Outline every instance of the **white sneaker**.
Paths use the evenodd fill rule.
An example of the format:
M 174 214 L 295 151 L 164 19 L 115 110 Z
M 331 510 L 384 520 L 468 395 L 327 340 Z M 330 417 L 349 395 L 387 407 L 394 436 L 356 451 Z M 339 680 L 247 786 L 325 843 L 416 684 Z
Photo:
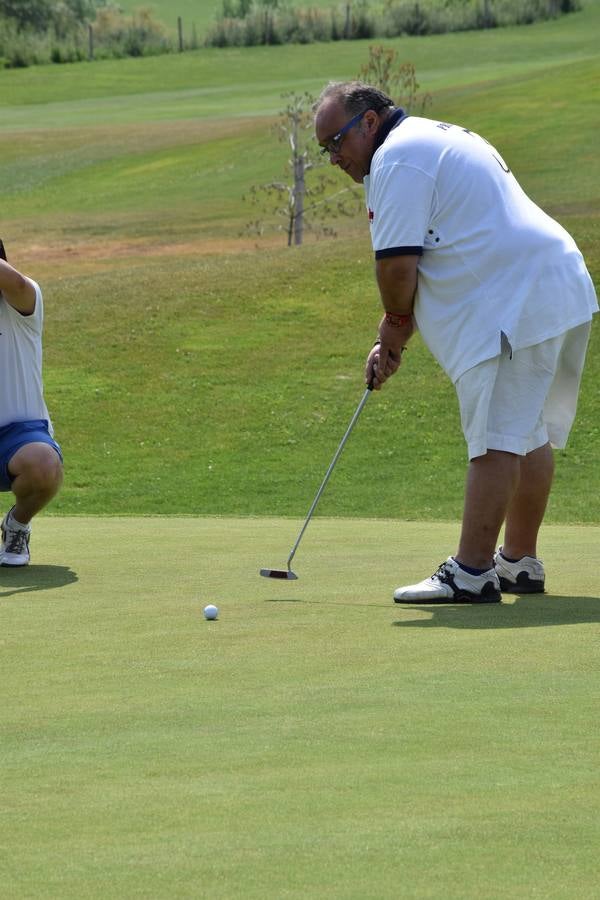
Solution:
M 453 557 L 449 557 L 431 577 L 417 584 L 398 588 L 394 591 L 394 601 L 400 603 L 437 603 L 441 602 L 452 603 L 493 603 L 501 601 L 499 577 L 493 568 L 479 575 L 472 575 L 462 569 Z
M 22 525 L 13 518 L 11 509 L 4 518 L 0 526 L 2 541 L 0 552 L 0 566 L 14 567 L 27 566 L 30 560 L 29 543 L 31 529 L 29 525 Z
M 499 578 L 501 590 L 510 593 L 522 594 L 529 593 L 543 593 L 545 589 L 545 574 L 543 562 L 535 557 L 525 556 L 515 562 L 509 562 L 502 554 L 501 546 L 494 555 L 494 566 Z

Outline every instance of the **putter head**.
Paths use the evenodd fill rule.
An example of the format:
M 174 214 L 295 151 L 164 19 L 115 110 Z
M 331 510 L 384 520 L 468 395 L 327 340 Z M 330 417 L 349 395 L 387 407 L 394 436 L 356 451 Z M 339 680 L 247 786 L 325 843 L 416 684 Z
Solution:
M 260 575 L 264 577 L 278 579 L 297 580 L 298 577 L 291 569 L 283 570 L 263 569 L 260 570 Z

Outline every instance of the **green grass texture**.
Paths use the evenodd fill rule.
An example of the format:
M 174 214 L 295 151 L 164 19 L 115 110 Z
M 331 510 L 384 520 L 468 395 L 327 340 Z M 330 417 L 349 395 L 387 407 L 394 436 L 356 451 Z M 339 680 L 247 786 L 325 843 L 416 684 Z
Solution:
M 353 41 L 322 44 L 267 47 L 202 49 L 181 54 L 70 65 L 34 66 L 25 70 L 0 70 L 2 129 L 14 127 L 32 128 L 37 121 L 57 125 L 105 121 L 112 124 L 119 108 L 116 102 L 105 110 L 103 103 L 94 105 L 90 101 L 136 95 L 137 101 L 129 104 L 127 121 L 176 118 L 183 113 L 186 118 L 275 113 L 281 108 L 280 93 L 289 89 L 318 91 L 328 79 L 353 78 L 368 58 L 368 48 L 374 41 Z M 582 11 L 560 19 L 526 26 L 432 36 L 395 38 L 382 43 L 397 50 L 401 58 L 414 63 L 420 83 L 427 90 L 438 92 L 461 85 L 473 87 L 569 63 L 598 60 L 596 36 L 600 15 L 600 0 L 589 0 Z M 21 107 L 37 107 L 28 112 Z
M 457 547 L 466 460 L 452 388 L 417 337 L 397 377 L 367 403 L 294 559 L 298 582 L 262 580 L 260 567 L 283 568 L 311 501 L 364 390 L 361 368 L 380 316 L 365 220 L 340 221 L 338 239 L 287 250 L 279 240 L 254 241 L 239 235 L 251 213 L 242 199 L 252 185 L 281 175 L 287 153 L 269 131 L 287 89 L 318 91 L 327 79 L 353 77 L 368 55 L 368 42 L 325 46 L 206 51 L 164 57 L 0 72 L 1 233 L 13 262 L 41 282 L 46 297 L 45 390 L 66 459 L 66 485 L 47 513 L 34 520 L 31 567 L 16 572 L 0 568 L 0 637 L 2 644 L 2 895 L 11 898 L 205 898 L 215 900 L 434 898 L 444 900 L 595 897 L 597 893 L 597 639 L 600 604 L 597 586 L 600 339 L 595 325 L 572 442 L 557 457 L 556 483 L 539 549 L 549 573 L 544 597 L 509 597 L 493 608 L 394 606 L 392 589 L 425 577 Z M 599 2 L 593 0 L 579 14 L 526 28 L 387 42 L 415 64 L 422 88 L 434 95 L 429 114 L 467 125 L 497 144 L 528 192 L 572 231 L 600 282 L 599 171 L 597 144 Z M 201 609 L 210 602 L 221 608 L 217 622 L 205 622 Z
M 422 578 L 453 549 L 457 526 L 391 521 L 320 519 L 311 523 L 294 561 L 298 582 L 275 582 L 258 577 L 259 567 L 282 566 L 300 523 L 289 519 L 41 517 L 33 530 L 34 565 L 25 570 L 0 570 L 0 632 L 2 636 L 2 893 L 9 898 L 255 898 L 445 898 L 591 898 L 597 895 L 598 793 L 597 693 L 590 678 L 598 672 L 597 635 L 600 610 L 596 572 L 598 527 L 548 526 L 540 550 L 547 564 L 547 595 L 510 597 L 494 607 L 394 606 L 390 596 L 396 584 Z M 201 610 L 210 602 L 220 608 L 218 621 L 205 622 Z
M 58 285 L 61 303 L 54 301 L 55 317 L 49 316 L 46 381 L 58 435 L 65 435 L 68 478 L 52 509 L 61 512 L 221 513 L 304 515 L 363 393 L 363 358 L 374 337 L 377 319 L 369 249 L 360 239 L 349 243 L 350 262 L 335 244 L 307 246 L 300 254 L 278 249 L 229 259 L 211 257 L 175 266 L 176 280 L 161 260 L 109 273 L 63 277 Z M 319 513 L 454 519 L 461 515 L 465 456 L 452 386 L 417 338 L 406 353 L 401 372 L 382 392 L 372 395 L 343 453 L 319 507 Z M 576 425 L 569 448 L 557 454 L 556 484 L 548 514 L 551 520 L 595 521 L 598 513 L 589 496 L 597 475 L 598 403 L 598 333 L 594 331 Z M 345 285 L 343 308 L 332 333 L 331 318 L 339 304 L 340 285 Z
M 380 316 L 365 218 L 336 221 L 340 237 L 288 251 L 281 236 L 261 241 L 239 236 L 254 210 L 242 199 L 251 186 L 282 176 L 288 153 L 270 131 L 286 89 L 318 91 L 328 78 L 352 77 L 367 58 L 369 42 L 349 42 L 328 46 L 214 50 L 161 57 L 0 72 L 0 175 L 3 186 L 1 229 L 11 260 L 42 283 L 46 300 L 45 378 L 47 398 L 66 457 L 67 482 L 51 509 L 60 514 L 157 514 L 304 515 L 363 392 L 362 367 Z M 497 145 L 530 195 L 574 234 L 598 283 L 600 271 L 600 165 L 596 148 L 600 69 L 596 46 L 600 6 L 596 0 L 573 16 L 528 27 L 387 42 L 415 64 L 422 89 L 433 94 L 428 114 L 478 130 Z M 417 339 L 412 343 L 401 372 L 367 407 L 318 510 L 322 514 L 457 520 L 461 513 L 465 455 L 452 387 Z M 567 451 L 557 454 L 557 480 L 548 515 L 551 521 L 597 521 L 598 469 L 598 334 L 594 328 L 576 427 Z

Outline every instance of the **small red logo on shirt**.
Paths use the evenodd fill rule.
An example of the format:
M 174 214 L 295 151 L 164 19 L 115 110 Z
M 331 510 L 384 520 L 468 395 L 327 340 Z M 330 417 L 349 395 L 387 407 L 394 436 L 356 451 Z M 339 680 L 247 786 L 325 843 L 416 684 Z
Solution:
M 368 215 L 369 223 L 372 223 L 374 219 L 374 212 L 373 210 L 369 208 L 368 211 Z

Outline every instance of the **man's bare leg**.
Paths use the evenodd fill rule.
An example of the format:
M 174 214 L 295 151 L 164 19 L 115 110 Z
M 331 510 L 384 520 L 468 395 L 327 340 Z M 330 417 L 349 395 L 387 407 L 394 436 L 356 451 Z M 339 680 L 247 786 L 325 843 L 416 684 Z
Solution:
M 463 520 L 459 546 L 455 557 L 460 563 L 476 569 L 487 570 L 493 567 L 493 557 L 497 544 L 499 533 L 519 484 L 521 457 L 504 451 L 488 450 L 487 454 L 475 458 L 470 461 L 467 474 Z
M 536 557 L 538 532 L 543 520 L 553 479 L 554 456 L 548 443 L 523 457 L 500 451 L 490 450 L 485 455 L 471 460 L 468 472 L 462 530 L 456 558 L 462 563 L 473 568 L 490 569 L 502 524 L 506 520 L 503 554 L 510 559 L 519 559 L 524 556 Z
M 520 459 L 520 477 L 517 489 L 512 498 L 507 511 L 505 532 L 502 551 L 508 559 L 520 559 L 524 556 L 536 557 L 538 533 L 543 520 L 552 484 L 554 471 L 554 457 L 550 444 L 545 444 Z

